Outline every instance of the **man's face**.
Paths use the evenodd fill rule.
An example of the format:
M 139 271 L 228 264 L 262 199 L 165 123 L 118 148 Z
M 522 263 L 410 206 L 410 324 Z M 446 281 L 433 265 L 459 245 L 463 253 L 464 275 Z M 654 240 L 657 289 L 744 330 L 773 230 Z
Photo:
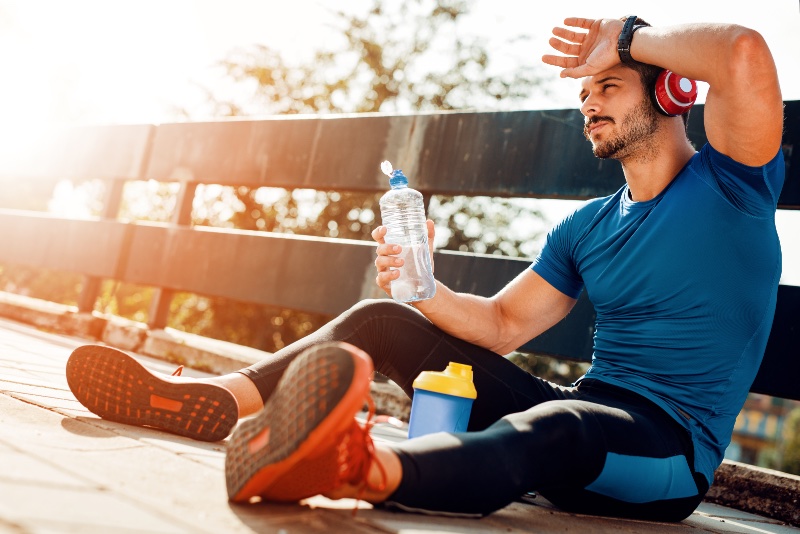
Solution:
M 659 127 L 659 117 L 644 90 L 638 74 L 630 68 L 618 66 L 583 80 L 580 96 L 582 102 L 581 111 L 585 117 L 584 135 L 592 143 L 594 156 L 602 158 L 624 159 L 634 154 L 645 157 L 653 148 L 652 137 Z

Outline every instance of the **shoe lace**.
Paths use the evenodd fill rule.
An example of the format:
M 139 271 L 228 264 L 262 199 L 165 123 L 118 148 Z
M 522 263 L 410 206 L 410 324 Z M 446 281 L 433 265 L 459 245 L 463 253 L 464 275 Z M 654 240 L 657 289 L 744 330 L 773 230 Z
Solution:
M 386 488 L 387 476 L 384 466 L 377 459 L 375 455 L 375 446 L 370 431 L 375 423 L 375 405 L 372 397 L 367 396 L 368 412 L 366 421 L 363 426 L 357 423 L 353 424 L 348 434 L 342 442 L 339 448 L 339 475 L 337 486 L 343 484 L 349 484 L 360 487 L 359 488 L 353 513 L 354 517 L 358 509 L 358 504 L 367 490 L 376 491 L 382 491 Z M 381 476 L 378 484 L 370 482 L 369 477 L 370 470 L 373 463 L 377 466 Z

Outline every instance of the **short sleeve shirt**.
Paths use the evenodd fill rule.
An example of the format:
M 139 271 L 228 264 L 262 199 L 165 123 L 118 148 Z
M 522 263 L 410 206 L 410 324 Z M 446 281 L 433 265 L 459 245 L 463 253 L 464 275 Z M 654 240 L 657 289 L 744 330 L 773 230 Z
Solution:
M 738 163 L 706 144 L 656 198 L 642 202 L 631 201 L 626 185 L 611 196 L 588 201 L 553 228 L 531 268 L 562 293 L 577 299 L 584 288 L 597 313 L 592 364 L 585 376 L 632 390 L 652 400 L 691 432 L 695 450 L 695 470 L 704 474 L 710 483 L 730 441 L 733 427 L 762 359 L 773 318 L 781 268 L 781 254 L 774 216 L 786 169 L 781 153 L 763 167 L 751 167 Z

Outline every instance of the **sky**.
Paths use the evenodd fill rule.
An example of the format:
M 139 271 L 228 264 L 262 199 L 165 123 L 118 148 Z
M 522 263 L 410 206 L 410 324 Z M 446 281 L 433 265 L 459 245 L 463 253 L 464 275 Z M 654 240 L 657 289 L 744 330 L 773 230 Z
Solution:
M 177 119 L 176 108 L 189 107 L 205 97 L 204 88 L 214 88 L 223 84 L 215 64 L 233 50 L 262 43 L 278 50 L 287 58 L 299 60 L 309 56 L 311 51 L 335 39 L 332 12 L 342 6 L 352 10 L 372 4 L 367 0 L 37 0 L 0 0 L 0 115 L 4 122 L 57 122 L 120 123 L 165 122 Z M 785 99 L 800 99 L 800 8 L 797 0 L 762 0 L 756 10 L 753 3 L 706 0 L 678 10 L 665 2 L 640 2 L 569 0 L 545 3 L 528 0 L 475 0 L 470 16 L 462 21 L 461 31 L 486 37 L 493 54 L 492 61 L 500 67 L 514 59 L 542 66 L 542 72 L 553 77 L 555 90 L 550 98 L 536 98 L 525 104 L 532 108 L 576 107 L 577 80 L 557 80 L 558 68 L 541 65 L 540 56 L 551 51 L 547 42 L 551 29 L 568 16 L 598 17 L 626 15 L 635 6 L 638 15 L 656 26 L 695 21 L 731 22 L 750 26 L 763 34 L 774 54 Z M 509 45 L 509 36 L 530 36 Z
M 260 43 L 280 51 L 287 60 L 301 60 L 337 37 L 331 26 L 336 9 L 357 10 L 372 4 L 365 0 L 0 0 L 0 121 L 4 126 L 58 123 L 155 123 L 185 120 L 176 112 L 180 108 L 195 110 L 204 99 L 207 91 L 226 86 L 216 63 L 236 49 Z M 554 89 L 548 97 L 534 97 L 520 106 L 532 109 L 577 107 L 578 80 L 558 80 L 558 69 L 540 64 L 541 55 L 552 52 L 547 42 L 553 26 L 560 25 L 565 17 L 619 17 L 633 12 L 656 26 L 690 22 L 729 22 L 748 26 L 760 32 L 770 46 L 777 65 L 784 100 L 800 100 L 800 0 L 762 0 L 757 3 L 708 0 L 686 4 L 608 0 L 562 0 L 554 3 L 529 0 L 475 0 L 469 17 L 463 20 L 460 31 L 485 37 L 498 69 L 517 60 L 539 65 L 546 76 L 552 76 Z M 784 240 L 784 254 L 793 259 L 783 278 L 800 285 L 800 212 L 778 214 L 782 236 L 793 232 L 796 237 Z M 515 36 L 526 36 L 530 39 L 509 40 Z M 701 85 L 701 103 L 706 89 Z M 193 115 L 194 121 L 208 117 Z

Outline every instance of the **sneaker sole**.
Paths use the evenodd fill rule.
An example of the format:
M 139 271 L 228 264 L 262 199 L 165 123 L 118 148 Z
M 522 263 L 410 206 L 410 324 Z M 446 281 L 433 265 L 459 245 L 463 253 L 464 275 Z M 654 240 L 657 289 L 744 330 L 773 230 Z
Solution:
M 238 404 L 233 395 L 226 389 L 212 384 L 170 382 L 151 372 L 133 358 L 121 351 L 105 346 L 89 345 L 80 347 L 71 354 L 66 367 L 67 382 L 76 399 L 89 410 L 104 419 L 131 425 L 153 427 L 175 434 L 203 441 L 219 441 L 228 436 L 238 420 Z
M 257 416 L 240 424 L 228 443 L 225 466 L 227 487 L 229 499 L 235 502 L 246 501 L 255 496 L 268 496 L 269 500 L 295 502 L 301 498 L 321 493 L 309 485 L 309 495 L 302 497 L 292 495 L 283 497 L 270 493 L 270 488 L 301 460 L 308 461 L 330 452 L 331 447 L 354 423 L 354 417 L 363 406 L 368 393 L 373 371 L 372 361 L 363 351 L 345 343 L 325 343 L 310 349 L 298 356 L 286 370 L 277 388 Z

